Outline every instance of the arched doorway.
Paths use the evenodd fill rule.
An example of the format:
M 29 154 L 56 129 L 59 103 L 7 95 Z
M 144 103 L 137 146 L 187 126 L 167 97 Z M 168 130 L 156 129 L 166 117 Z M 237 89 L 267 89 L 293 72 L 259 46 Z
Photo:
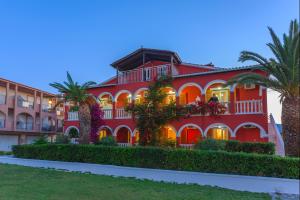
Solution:
M 203 134 L 202 129 L 198 126 L 194 124 L 187 124 L 183 126 L 182 126 L 179 131 L 180 137 L 180 146 L 186 147 L 190 147 L 197 143 L 203 139 L 202 134 Z
M 186 105 L 195 102 L 197 100 L 201 100 L 202 89 L 199 84 L 193 83 L 187 83 L 180 87 L 179 92 L 178 90 L 179 96 L 179 104 L 182 105 Z
M 146 95 L 147 95 L 148 89 L 149 88 L 141 88 L 137 90 L 134 95 L 134 99 L 136 104 L 138 104 L 143 103 Z
M 104 113 L 103 118 L 106 119 L 112 119 L 113 115 L 112 113 L 113 107 L 113 96 L 109 93 L 105 92 L 105 93 L 100 94 L 98 98 L 99 100 L 99 104 L 101 108 Z
M 122 126 L 117 127 L 114 133 L 115 134 L 117 143 L 121 146 L 130 146 L 131 144 L 131 136 L 132 132 L 130 128 L 129 127 L 124 125 L 125 126 L 120 125 Z
M 98 134 L 99 138 L 100 141 L 101 139 L 106 137 L 114 135 L 113 134 L 113 133 L 111 128 L 107 126 L 104 126 L 100 127 Z
M 129 91 L 125 90 L 122 90 L 118 92 L 115 98 L 116 104 L 115 102 L 116 112 L 116 118 L 120 119 L 129 118 L 131 117 L 131 115 L 125 111 L 125 107 L 130 103 L 131 103 L 132 97 L 131 93 Z
M 268 140 L 268 136 L 263 128 L 259 125 L 255 123 L 251 122 L 245 122 L 236 127 L 234 131 L 234 135 L 236 140 L 243 142 L 267 142 Z
M 176 102 L 176 91 L 175 89 L 170 87 L 165 87 L 167 88 L 163 88 L 162 91 L 167 94 L 166 98 L 164 99 L 163 103 L 167 105 L 171 103 L 172 102 Z
M 161 129 L 161 134 L 160 141 L 162 146 L 174 146 L 175 148 L 176 142 L 176 138 L 177 132 L 175 128 L 169 125 L 165 126 Z
M 232 131 L 231 130 L 227 125 L 223 124 L 213 124 L 208 127 L 207 128 L 205 132 L 206 137 L 211 139 L 220 140 L 229 140 L 231 135 L 232 135 Z
M 46 117 L 42 119 L 42 131 L 46 131 L 48 132 L 55 131 L 55 127 L 56 125 L 55 120 L 51 117 Z

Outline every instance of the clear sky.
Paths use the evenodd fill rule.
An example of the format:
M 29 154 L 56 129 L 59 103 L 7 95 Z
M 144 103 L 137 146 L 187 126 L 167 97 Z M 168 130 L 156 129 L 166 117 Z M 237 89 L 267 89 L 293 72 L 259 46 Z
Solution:
M 65 79 L 65 71 L 70 71 L 74 78 L 80 82 L 92 80 L 98 83 L 116 74 L 110 64 L 117 59 L 141 47 L 164 49 L 176 51 L 185 62 L 204 64 L 211 62 L 220 67 L 232 67 L 244 65 L 237 61 L 241 50 L 253 50 L 268 57 L 272 55 L 265 45 L 270 39 L 266 26 L 271 26 L 280 35 L 288 30 L 289 21 L 299 17 L 299 0 L 181 0 L 105 0 L 34 0 L 0 0 L 0 77 L 19 82 L 51 92 L 55 92 L 48 84 L 54 81 L 61 81 Z

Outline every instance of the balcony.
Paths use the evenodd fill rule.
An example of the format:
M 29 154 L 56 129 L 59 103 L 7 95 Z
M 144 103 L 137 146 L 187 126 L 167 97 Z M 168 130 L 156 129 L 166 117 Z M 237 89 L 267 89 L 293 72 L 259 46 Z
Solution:
M 121 108 L 123 109 L 116 109 L 116 118 L 119 119 L 130 119 L 131 118 L 131 114 L 125 111 L 125 109 Z
M 6 102 L 6 95 L 2 94 L 0 94 L 0 105 L 7 103 Z
M 103 118 L 106 119 L 112 119 L 113 117 L 113 110 L 111 109 L 102 109 L 103 113 L 104 113 Z
M 117 81 L 118 79 L 118 84 L 123 84 L 134 83 L 139 82 L 152 81 L 163 76 L 171 75 L 171 65 L 169 64 L 165 64 L 167 65 L 158 65 L 160 66 L 141 68 L 132 70 L 124 71 L 119 71 L 118 74 Z
M 33 109 L 34 107 L 34 102 L 33 101 L 21 100 L 19 100 L 19 98 L 17 103 L 18 107 L 22 108 L 26 108 Z
M 68 121 L 78 121 L 79 119 L 78 112 L 77 111 L 75 112 L 68 112 Z
M 236 104 L 236 114 L 258 114 L 263 113 L 263 111 L 262 100 L 247 100 L 245 101 L 236 101 L 235 106 Z

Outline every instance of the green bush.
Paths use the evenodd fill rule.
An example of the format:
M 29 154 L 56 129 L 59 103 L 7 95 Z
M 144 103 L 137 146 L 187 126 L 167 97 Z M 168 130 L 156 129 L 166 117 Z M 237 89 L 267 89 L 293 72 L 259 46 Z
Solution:
M 12 153 L 13 152 L 4 151 L 0 151 L 0 155 L 11 155 Z
M 275 154 L 275 146 L 274 144 L 269 142 L 265 143 L 253 142 L 246 142 L 230 141 L 226 141 L 225 150 L 225 151 L 234 152 L 243 152 L 250 153 L 267 154 L 271 155 Z
M 299 179 L 299 158 L 282 157 L 269 155 L 244 153 L 239 152 L 237 153 L 221 151 L 209 151 L 162 148 L 146 147 L 135 147 L 127 148 L 107 146 L 97 145 L 64 145 L 48 144 L 46 145 L 27 145 L 13 146 L 13 152 L 16 157 L 52 160 L 106 164 L 126 166 L 165 169 L 193 171 L 203 172 L 220 173 L 259 176 L 281 177 Z
M 95 143 L 99 145 L 110 146 L 117 146 L 117 142 L 115 140 L 112 136 L 108 136 L 103 138 L 97 143 Z
M 37 138 L 37 139 L 33 141 L 33 144 L 36 145 L 47 144 L 48 142 L 48 140 L 46 136 L 44 135 L 41 136 Z
M 207 150 L 222 150 L 230 152 L 239 152 L 252 153 L 265 154 L 274 155 L 275 153 L 275 145 L 272 143 L 266 142 L 268 143 L 250 142 L 241 142 L 233 140 L 226 141 L 222 140 L 207 139 L 202 141 L 201 141 L 195 145 L 194 149 Z
M 196 144 L 195 147 L 196 149 L 205 150 L 224 150 L 225 148 L 225 142 L 226 141 L 222 140 L 207 139 L 202 141 L 201 141 Z
M 70 141 L 69 137 L 63 134 L 57 134 L 56 137 L 55 143 L 58 144 L 69 144 L 70 142 Z

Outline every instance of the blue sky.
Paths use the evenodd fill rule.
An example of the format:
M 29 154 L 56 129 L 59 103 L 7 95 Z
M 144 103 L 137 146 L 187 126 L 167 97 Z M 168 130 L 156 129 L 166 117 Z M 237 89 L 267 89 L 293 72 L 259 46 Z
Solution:
M 243 65 L 237 61 L 241 50 L 250 50 L 258 52 L 268 57 L 271 55 L 265 45 L 270 39 L 266 26 L 272 26 L 276 32 L 280 34 L 287 31 L 290 20 L 299 17 L 299 0 L 194 0 L 163 0 L 154 0 L 148 1 L 144 0 L 109 0 L 105 1 L 55 0 L 25 0 L 0 0 L 0 77 L 19 82 L 51 92 L 55 92 L 48 84 L 54 81 L 61 81 L 65 79 L 65 71 L 70 71 L 74 78 L 80 82 L 91 80 L 100 82 L 114 75 L 115 71 L 109 66 L 113 61 L 141 47 L 165 49 L 177 51 L 185 62 L 204 64 L 211 62 L 220 67 L 233 67 Z

